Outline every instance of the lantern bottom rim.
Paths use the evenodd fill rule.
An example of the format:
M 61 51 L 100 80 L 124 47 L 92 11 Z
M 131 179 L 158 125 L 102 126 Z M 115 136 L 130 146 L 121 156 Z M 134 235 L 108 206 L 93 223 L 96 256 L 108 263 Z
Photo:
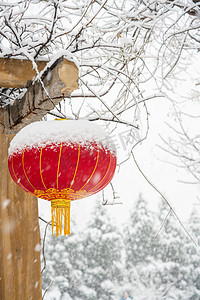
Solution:
M 63 208 L 68 207 L 70 207 L 70 204 L 71 200 L 69 199 L 58 198 L 56 199 L 51 200 L 51 207 L 56 207 L 54 208 L 58 207 L 62 208 L 63 206 Z

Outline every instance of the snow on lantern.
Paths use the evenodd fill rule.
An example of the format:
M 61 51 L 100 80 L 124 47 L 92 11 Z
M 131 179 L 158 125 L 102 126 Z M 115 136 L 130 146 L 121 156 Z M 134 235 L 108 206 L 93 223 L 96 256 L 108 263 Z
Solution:
M 19 187 L 28 193 L 51 202 L 52 228 L 52 236 L 54 225 L 56 226 L 56 236 L 62 233 L 63 223 L 64 225 L 64 235 L 70 234 L 70 202 L 79 199 L 95 194 L 104 188 L 112 180 L 116 166 L 116 159 L 115 148 L 113 144 L 102 128 L 86 120 L 64 120 L 60 121 L 45 121 L 35 122 L 25 127 L 15 136 L 11 142 L 8 155 L 8 164 L 10 173 L 12 178 Z

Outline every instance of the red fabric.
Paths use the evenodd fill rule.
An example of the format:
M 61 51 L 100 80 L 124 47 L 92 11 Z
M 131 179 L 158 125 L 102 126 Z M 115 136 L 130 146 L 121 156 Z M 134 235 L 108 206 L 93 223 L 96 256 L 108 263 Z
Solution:
M 37 195 L 38 190 L 46 192 L 47 190 L 52 188 L 58 190 L 61 196 L 63 189 L 72 189 L 74 193 L 78 192 L 73 200 L 89 196 L 96 193 L 104 188 L 112 179 L 116 166 L 116 157 L 112 152 L 105 148 L 100 147 L 96 144 L 87 143 L 86 145 L 72 144 L 63 143 L 59 145 L 49 145 L 42 148 L 25 148 L 23 153 L 15 153 L 11 156 L 9 156 L 8 163 L 10 173 L 12 178 L 18 186 L 27 192 Z M 40 196 L 41 199 L 46 197 Z M 83 191 L 83 195 L 79 193 Z

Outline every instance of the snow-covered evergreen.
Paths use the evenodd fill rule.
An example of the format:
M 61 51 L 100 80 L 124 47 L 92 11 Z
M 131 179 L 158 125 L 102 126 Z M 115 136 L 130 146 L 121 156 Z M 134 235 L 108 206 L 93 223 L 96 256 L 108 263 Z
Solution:
M 156 260 L 157 253 L 159 246 L 159 239 L 156 234 L 154 223 L 155 217 L 153 213 L 149 210 L 148 206 L 148 202 L 140 194 L 130 214 L 130 220 L 125 229 L 125 233 L 124 240 L 126 253 L 125 254 L 126 279 L 125 280 L 126 284 L 130 286 L 130 288 L 137 299 L 149 299 L 154 300 L 162 299 L 163 290 L 157 286 L 156 281 L 156 276 L 158 269 L 158 263 Z
M 112 223 L 109 217 L 105 212 L 106 208 L 104 206 L 97 204 L 93 214 L 93 218 L 90 223 L 88 227 L 83 234 L 84 238 L 83 243 L 84 252 L 83 263 L 85 267 L 83 279 L 86 288 L 93 292 L 93 295 L 82 298 L 82 300 L 93 300 L 97 299 L 102 300 L 112 299 L 115 300 L 115 289 L 121 278 L 121 253 L 122 247 L 121 238 L 120 234 L 117 229 Z
M 73 226 L 75 233 L 68 237 L 48 237 L 46 244 L 46 254 L 47 266 L 43 274 L 43 289 L 47 288 L 51 281 L 54 281 L 47 293 L 46 299 L 51 300 L 119 300 L 124 291 L 128 291 L 134 300 L 200 300 L 200 283 L 199 273 L 200 257 L 199 248 L 189 239 L 171 213 L 157 235 L 159 227 L 163 222 L 169 210 L 166 204 L 161 204 L 158 212 L 154 213 L 149 210 L 147 201 L 140 195 L 133 206 L 126 224 L 120 234 L 119 230 L 106 213 L 106 207 L 98 204 L 94 210 L 86 229 L 80 232 Z M 197 213 L 193 212 L 190 219 L 190 233 L 199 241 L 200 232 Z
M 190 227 L 190 231 L 198 245 L 197 247 L 190 239 L 187 239 L 185 246 L 187 255 L 188 267 L 188 279 L 187 283 L 188 287 L 188 298 L 189 300 L 193 300 L 200 299 L 200 232 L 199 217 L 196 211 L 194 209 L 189 220 Z
M 60 294 L 56 299 L 77 300 L 104 300 L 111 299 L 115 300 L 116 288 L 122 278 L 121 252 L 122 248 L 122 243 L 120 234 L 117 229 L 112 223 L 105 211 L 105 206 L 97 205 L 93 214 L 94 217 L 89 224 L 87 229 L 82 232 L 78 232 L 68 237 L 49 238 L 46 248 L 46 252 L 47 266 L 43 280 L 43 288 L 45 289 L 52 280 L 54 282 L 50 291 L 58 287 Z
M 59 296 L 54 299 L 64 299 L 69 300 L 81 299 L 85 296 L 85 292 L 81 285 L 83 276 L 83 272 L 85 267 L 82 263 L 82 257 L 84 254 L 83 243 L 80 234 L 76 233 L 71 235 L 67 239 L 63 236 L 55 238 L 56 237 L 49 237 L 46 246 L 46 254 L 47 266 L 44 272 L 43 288 L 47 288 L 51 281 L 53 283 L 51 288 L 55 293 L 56 286 L 60 293 L 56 293 Z
M 164 284 L 167 288 L 166 295 L 167 299 L 188 299 L 187 288 L 188 268 L 188 264 L 190 263 L 187 259 L 185 248 L 184 246 L 186 241 L 186 234 L 183 230 L 171 211 L 169 215 L 169 208 L 163 201 L 161 205 L 160 204 L 159 215 L 160 222 L 161 224 L 168 214 L 168 217 L 165 223 L 160 232 L 160 241 L 158 251 L 158 257 L 160 264 L 157 272 L 158 274 L 158 278 L 157 280 L 159 285 Z M 176 298 L 173 296 L 176 295 Z

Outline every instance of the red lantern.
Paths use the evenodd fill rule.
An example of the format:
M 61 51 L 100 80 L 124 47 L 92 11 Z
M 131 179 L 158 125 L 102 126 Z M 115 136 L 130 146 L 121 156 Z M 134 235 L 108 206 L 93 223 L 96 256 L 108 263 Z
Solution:
M 116 166 L 116 156 L 113 146 L 102 131 L 98 126 L 82 120 L 83 121 L 66 121 L 58 122 L 54 121 L 36 122 L 25 127 L 18 133 L 11 143 L 8 161 L 9 170 L 12 178 L 21 189 L 40 198 L 51 201 L 52 213 L 52 236 L 54 224 L 56 225 L 56 236 L 62 233 L 62 224 L 64 220 L 64 235 L 70 234 L 70 202 L 79 199 L 95 194 L 104 188 L 112 180 Z M 45 129 L 47 131 L 44 135 Z M 98 133 L 95 134 L 96 129 Z

